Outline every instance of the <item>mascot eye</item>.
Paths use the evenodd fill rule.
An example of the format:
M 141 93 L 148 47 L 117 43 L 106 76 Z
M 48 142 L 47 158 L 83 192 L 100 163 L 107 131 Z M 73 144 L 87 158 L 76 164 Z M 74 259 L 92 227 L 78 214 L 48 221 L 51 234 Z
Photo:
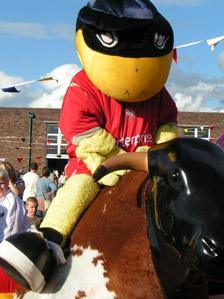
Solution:
M 108 47 L 106 48 L 111 48 L 116 46 L 118 43 L 118 39 L 117 35 L 114 34 L 116 33 L 110 32 L 106 32 L 104 33 L 96 34 L 96 36 L 103 46 Z
M 162 35 L 157 33 L 155 33 L 154 39 L 154 43 L 155 47 L 161 50 L 163 50 L 166 46 L 167 41 L 169 40 L 169 36 Z

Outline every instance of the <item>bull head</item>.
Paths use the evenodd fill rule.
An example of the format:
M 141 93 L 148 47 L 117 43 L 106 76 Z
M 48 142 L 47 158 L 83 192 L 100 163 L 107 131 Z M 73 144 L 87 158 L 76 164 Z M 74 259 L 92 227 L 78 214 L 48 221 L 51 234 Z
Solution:
M 208 141 L 196 138 L 184 138 L 182 137 L 155 147 L 149 150 L 148 153 L 130 153 L 111 158 L 105 161 L 95 172 L 94 177 L 97 181 L 103 176 L 112 171 L 120 169 L 127 169 L 144 171 L 148 171 L 152 180 L 154 181 L 154 186 L 152 189 L 148 207 L 152 229 L 150 236 L 152 246 L 155 250 L 159 250 L 158 245 L 158 239 L 162 239 L 176 252 L 179 259 L 184 266 L 186 279 L 192 272 L 197 279 L 204 280 L 224 281 L 224 152 L 216 145 Z

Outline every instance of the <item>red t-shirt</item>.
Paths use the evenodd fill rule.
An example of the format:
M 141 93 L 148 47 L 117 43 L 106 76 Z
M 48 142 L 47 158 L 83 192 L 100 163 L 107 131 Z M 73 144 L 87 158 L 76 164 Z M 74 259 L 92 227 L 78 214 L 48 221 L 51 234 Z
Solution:
M 117 141 L 118 146 L 128 152 L 134 152 L 138 146 L 148 145 L 153 147 L 157 129 L 164 124 L 177 121 L 177 108 L 168 91 L 164 88 L 154 97 L 146 101 L 133 103 L 129 102 L 120 102 L 104 94 L 92 84 L 83 70 L 74 76 L 68 88 L 64 98 L 59 125 L 62 132 L 68 142 L 68 147 L 67 152 L 70 158 L 66 170 L 68 177 L 73 173 L 90 173 L 83 161 L 76 158 L 75 147 L 71 142 L 72 138 L 78 138 L 86 133 L 86 132 L 95 128 L 103 128 L 113 136 Z

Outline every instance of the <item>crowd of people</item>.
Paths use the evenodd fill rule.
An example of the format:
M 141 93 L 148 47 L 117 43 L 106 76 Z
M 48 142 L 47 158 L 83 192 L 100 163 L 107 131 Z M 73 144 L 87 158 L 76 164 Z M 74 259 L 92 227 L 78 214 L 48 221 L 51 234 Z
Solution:
M 66 178 L 64 172 L 59 176 L 58 172 L 52 171 L 46 166 L 42 167 L 40 174 L 38 171 L 38 165 L 36 162 L 32 162 L 30 166 L 30 170 L 24 174 L 17 171 L 11 163 L 7 161 L 1 161 L 0 164 L 0 242 L 13 234 L 22 232 L 32 229 L 38 229 L 41 222 L 45 214 L 58 190 L 65 182 Z

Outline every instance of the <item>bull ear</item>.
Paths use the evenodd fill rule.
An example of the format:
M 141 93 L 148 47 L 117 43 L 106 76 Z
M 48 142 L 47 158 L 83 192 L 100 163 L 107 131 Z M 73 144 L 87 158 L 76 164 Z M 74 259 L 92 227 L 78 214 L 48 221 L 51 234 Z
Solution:
M 148 153 L 144 152 L 138 152 L 140 153 L 133 152 L 135 153 L 128 153 L 115 156 L 112 157 L 106 160 L 99 166 L 97 168 L 93 175 L 93 178 L 97 181 L 101 179 L 102 177 L 111 172 L 118 170 L 124 170 L 124 169 L 128 170 L 132 170 L 143 171 L 148 172 Z

